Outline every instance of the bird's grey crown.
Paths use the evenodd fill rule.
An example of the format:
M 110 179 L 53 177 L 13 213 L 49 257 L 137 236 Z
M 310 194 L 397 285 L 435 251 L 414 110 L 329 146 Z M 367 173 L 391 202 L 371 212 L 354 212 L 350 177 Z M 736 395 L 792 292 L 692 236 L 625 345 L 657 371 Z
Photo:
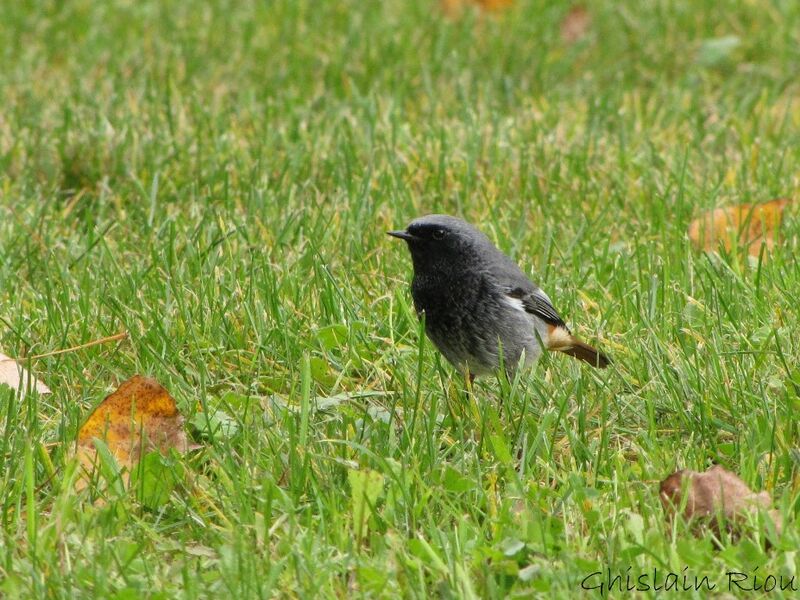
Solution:
M 499 250 L 483 232 L 461 219 L 449 215 L 431 214 L 416 219 L 408 225 L 407 231 L 412 234 L 418 231 L 436 228 L 440 228 L 457 237 L 465 250 L 469 249 L 470 259 L 479 261 L 479 266 L 486 268 L 494 274 L 499 284 L 506 286 L 510 289 L 519 289 L 529 292 L 537 289 L 515 262 Z
M 462 241 L 471 243 L 471 244 L 495 249 L 494 245 L 485 234 L 473 226 L 459 218 L 448 215 L 438 214 L 431 214 L 413 220 L 407 227 L 407 232 L 413 234 L 440 229 L 452 234 L 457 235 Z

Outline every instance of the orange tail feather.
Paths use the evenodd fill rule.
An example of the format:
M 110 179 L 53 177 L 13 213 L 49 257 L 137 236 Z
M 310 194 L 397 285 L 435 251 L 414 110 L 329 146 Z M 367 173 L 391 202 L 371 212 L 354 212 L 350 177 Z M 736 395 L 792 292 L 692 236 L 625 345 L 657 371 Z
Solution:
M 559 327 L 553 327 L 550 332 L 548 343 L 548 349 L 561 352 L 568 355 L 583 361 L 597 368 L 606 368 L 611 362 L 606 356 L 594 348 L 571 335 L 566 329 Z

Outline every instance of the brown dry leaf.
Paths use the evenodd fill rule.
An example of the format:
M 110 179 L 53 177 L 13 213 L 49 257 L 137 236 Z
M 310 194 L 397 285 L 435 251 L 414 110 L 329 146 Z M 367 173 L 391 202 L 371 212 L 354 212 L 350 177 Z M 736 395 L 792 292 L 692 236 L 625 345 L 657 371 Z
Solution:
M 741 245 L 746 247 L 750 256 L 759 256 L 763 242 L 769 252 L 780 240 L 780 229 L 786 207 L 791 203 L 790 199 L 780 198 L 759 204 L 745 204 L 713 210 L 694 220 L 690 225 L 688 231 L 689 238 L 696 248 L 709 252 L 716 251 L 721 246 L 730 251 Z
M 166 455 L 171 448 L 183 453 L 188 450 L 188 442 L 183 427 L 183 420 L 172 397 L 156 380 L 137 375 L 122 383 L 117 390 L 102 401 L 79 430 L 77 442 L 77 455 L 87 474 L 91 473 L 93 466 L 98 462 L 97 451 L 93 442 L 96 437 L 104 441 L 120 466 L 126 468 L 123 478 L 127 482 L 129 474 L 142 455 L 155 449 Z M 78 483 L 78 489 L 84 489 L 88 483 L 83 477 Z
M 756 512 L 760 509 L 767 510 L 775 525 L 779 535 L 783 526 L 779 511 L 769 509 L 772 503 L 768 492 L 755 493 L 735 474 L 717 465 L 702 473 L 689 470 L 676 471 L 660 483 L 660 499 L 667 515 L 671 518 L 680 507 L 685 505 L 682 515 L 685 520 L 695 520 L 698 526 L 694 531 L 700 534 L 704 524 L 710 524 L 713 530 L 719 535 L 719 523 L 715 517 L 724 518 L 727 530 L 731 533 L 735 533 L 735 524 L 748 512 Z M 685 491 L 686 497 L 681 496 Z
M 591 16 L 584 6 L 577 5 L 572 7 L 562 21 L 560 27 L 560 34 L 563 42 L 569 44 L 574 44 L 586 35 L 591 24 Z
M 4 384 L 19 392 L 23 397 L 28 389 L 35 390 L 40 394 L 48 394 L 52 392 L 46 385 L 30 375 L 27 370 L 14 360 L 0 352 L 0 384 Z

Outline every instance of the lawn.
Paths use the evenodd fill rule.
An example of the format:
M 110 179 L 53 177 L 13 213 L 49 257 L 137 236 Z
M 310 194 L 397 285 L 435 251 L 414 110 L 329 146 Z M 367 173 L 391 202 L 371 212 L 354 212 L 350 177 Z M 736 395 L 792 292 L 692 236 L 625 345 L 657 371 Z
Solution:
M 126 331 L 129 338 L 25 362 L 53 393 L 20 398 L 0 387 L 0 596 L 11 598 L 510 597 L 572 597 L 618 573 L 706 577 L 727 593 L 729 570 L 755 577 L 792 577 L 800 563 L 800 432 L 799 219 L 789 218 L 784 243 L 763 259 L 700 254 L 687 241 L 687 226 L 704 209 L 797 195 L 800 188 L 800 4 L 794 0 L 598 0 L 586 3 L 591 22 L 579 40 L 565 40 L 560 29 L 570 2 L 519 0 L 507 11 L 444 18 L 434 0 L 52 1 L 0 2 L 0 349 L 17 358 L 48 353 Z M 576 334 L 606 352 L 615 362 L 604 371 L 552 354 L 512 382 L 480 378 L 470 398 L 460 377 L 422 336 L 409 291 L 411 263 L 404 245 L 384 234 L 432 211 L 458 215 L 479 226 L 546 291 Z M 195 450 L 160 465 L 178 481 L 168 496 L 149 503 L 116 485 L 75 492 L 74 439 L 91 409 L 136 372 L 155 377 L 175 396 Z M 754 516 L 743 539 L 694 537 L 684 523 L 666 524 L 657 483 L 678 468 L 704 470 L 713 463 L 738 473 L 752 489 L 769 491 L 785 522 L 783 535 L 765 549 L 766 532 Z

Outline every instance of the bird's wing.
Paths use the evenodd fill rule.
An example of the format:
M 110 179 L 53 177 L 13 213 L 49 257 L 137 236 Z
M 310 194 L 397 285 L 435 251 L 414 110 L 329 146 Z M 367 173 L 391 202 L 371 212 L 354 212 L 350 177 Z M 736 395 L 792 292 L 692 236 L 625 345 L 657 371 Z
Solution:
M 511 299 L 515 300 L 520 303 L 525 311 L 543 320 L 548 324 L 567 329 L 566 324 L 557 312 L 546 293 L 536 287 L 533 289 L 525 289 L 517 287 L 507 291 L 507 296 Z
M 532 282 L 519 267 L 509 257 L 497 251 L 492 264 L 493 277 L 498 284 L 505 289 L 506 294 L 512 305 L 543 320 L 548 324 L 563 328 L 569 331 L 565 323 L 553 306 L 547 294 Z

